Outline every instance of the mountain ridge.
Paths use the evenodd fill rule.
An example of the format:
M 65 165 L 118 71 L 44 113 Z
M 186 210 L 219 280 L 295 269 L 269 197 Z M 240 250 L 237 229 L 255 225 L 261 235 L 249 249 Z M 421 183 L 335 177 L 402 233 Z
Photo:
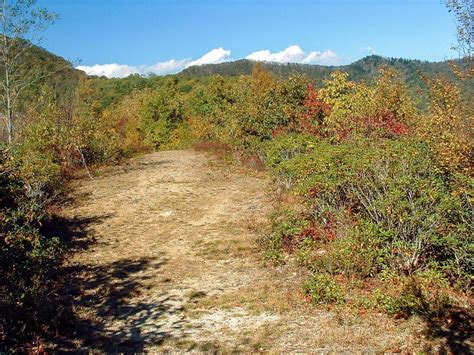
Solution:
M 175 75 L 186 77 L 199 77 L 211 75 L 238 76 L 239 75 L 251 75 L 253 64 L 260 63 L 264 69 L 268 70 L 277 75 L 285 77 L 294 72 L 305 74 L 312 79 L 319 81 L 328 77 L 333 71 L 344 71 L 348 72 L 350 79 L 358 81 L 368 78 L 372 78 L 376 76 L 380 67 L 384 65 L 398 69 L 403 73 L 408 74 L 416 70 L 420 70 L 428 74 L 449 74 L 449 61 L 434 62 L 411 59 L 383 57 L 378 55 L 370 55 L 349 64 L 328 66 L 315 64 L 284 63 L 268 62 L 262 62 L 244 59 L 216 64 L 208 64 L 197 66 L 192 66 L 185 69 Z

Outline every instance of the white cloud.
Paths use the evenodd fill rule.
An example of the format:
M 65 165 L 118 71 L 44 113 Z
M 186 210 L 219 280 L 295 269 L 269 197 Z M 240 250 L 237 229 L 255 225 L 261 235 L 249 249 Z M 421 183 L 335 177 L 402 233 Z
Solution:
M 178 60 L 173 59 L 171 60 L 157 63 L 153 65 L 147 66 L 141 66 L 139 74 L 150 74 L 150 73 L 158 75 L 163 75 L 177 72 L 181 70 L 186 66 L 190 59 Z
M 137 72 L 137 68 L 132 66 L 113 63 L 114 64 L 107 64 L 101 65 L 97 64 L 92 66 L 77 66 L 76 68 L 85 72 L 89 75 L 105 76 L 110 77 L 125 77 L 129 75 L 133 74 Z
M 150 65 L 146 65 L 134 66 L 122 64 L 98 64 L 90 66 L 77 66 L 77 69 L 82 70 L 88 74 L 92 75 L 123 78 L 133 74 L 147 75 L 148 74 L 163 75 L 176 73 L 188 67 L 196 65 L 213 64 L 222 63 L 231 59 L 231 51 L 220 47 L 212 50 L 195 60 L 189 59 L 184 59 L 178 60 L 174 59 Z M 279 52 L 272 52 L 269 50 L 262 50 L 251 53 L 245 58 L 257 61 L 264 61 L 282 63 L 316 64 L 333 65 L 340 64 L 341 59 L 336 53 L 329 49 L 321 52 L 317 51 L 305 52 L 299 45 L 292 45 L 287 48 Z
M 231 51 L 229 50 L 225 50 L 225 49 L 221 47 L 212 50 L 204 55 L 200 58 L 196 60 L 190 62 L 187 66 L 199 65 L 210 64 L 215 64 L 224 62 L 229 60 L 230 58 Z
M 164 75 L 178 72 L 192 65 L 214 64 L 223 62 L 230 59 L 230 51 L 221 47 L 212 50 L 196 60 L 187 59 L 177 60 L 173 59 L 171 60 L 150 65 L 133 66 L 113 63 L 114 64 L 98 64 L 90 66 L 77 66 L 76 68 L 85 72 L 89 75 L 123 78 L 133 74 L 137 74 L 144 75 L 149 74 Z
M 313 64 L 322 64 L 329 65 L 338 64 L 340 60 L 339 56 L 336 53 L 329 49 L 322 52 L 318 51 L 305 52 L 299 45 L 292 45 L 287 48 L 279 52 L 272 52 L 269 50 L 262 50 L 251 53 L 245 58 L 257 61 L 262 61 L 282 63 L 290 63 Z

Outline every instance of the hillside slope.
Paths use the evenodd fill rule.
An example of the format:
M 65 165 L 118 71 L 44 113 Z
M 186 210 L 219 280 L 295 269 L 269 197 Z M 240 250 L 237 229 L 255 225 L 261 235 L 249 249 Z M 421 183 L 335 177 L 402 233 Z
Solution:
M 350 76 L 350 80 L 360 81 L 361 80 L 369 80 L 377 75 L 378 71 L 381 66 L 387 66 L 398 70 L 404 74 L 410 82 L 414 79 L 420 71 L 429 75 L 437 75 L 450 73 L 449 62 L 431 62 L 416 60 L 396 58 L 386 58 L 376 55 L 372 55 L 359 60 L 348 65 L 334 66 L 289 63 L 285 64 L 262 62 L 261 65 L 266 69 L 279 76 L 286 77 L 292 73 L 296 72 L 304 74 L 318 82 L 328 78 L 331 73 L 337 70 L 346 71 Z M 231 62 L 193 66 L 183 70 L 179 75 L 187 77 L 198 77 L 218 74 L 227 76 L 250 75 L 255 61 L 244 59 Z
M 402 78 L 411 92 L 419 101 L 421 108 L 425 108 L 428 101 L 428 87 L 424 78 L 446 77 L 454 81 L 458 79 L 452 73 L 451 65 L 452 61 L 432 62 L 398 58 L 385 58 L 373 54 L 348 65 L 336 66 L 329 66 L 289 63 L 285 64 L 261 62 L 262 67 L 277 76 L 286 78 L 293 73 L 299 73 L 305 75 L 311 79 L 316 87 L 321 87 L 324 80 L 329 79 L 331 74 L 336 71 L 343 71 L 349 73 L 349 80 L 358 82 L 363 81 L 370 83 L 378 75 L 380 68 L 385 67 L 394 69 L 401 74 Z M 231 76 L 250 75 L 256 62 L 244 59 L 231 62 L 188 67 L 177 75 L 183 78 L 200 78 L 214 75 Z M 463 99 L 470 100 L 474 92 L 474 86 L 471 80 L 461 83 Z M 462 67 L 464 63 L 458 59 L 453 62 Z
M 31 46 L 25 53 L 16 60 L 15 67 L 19 71 L 15 73 L 17 77 L 27 79 L 29 84 L 22 92 L 18 102 L 20 111 L 31 104 L 31 100 L 39 97 L 43 88 L 48 86 L 61 105 L 69 105 L 80 77 L 88 76 L 83 72 L 74 68 L 73 64 L 60 56 L 54 54 L 39 46 Z M 4 81 L 4 70 L 0 64 L 0 81 Z

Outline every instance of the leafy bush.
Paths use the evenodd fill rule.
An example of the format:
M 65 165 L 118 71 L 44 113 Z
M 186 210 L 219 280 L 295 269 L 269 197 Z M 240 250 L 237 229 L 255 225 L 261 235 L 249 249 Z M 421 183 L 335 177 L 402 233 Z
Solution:
M 414 314 L 422 316 L 428 319 L 443 316 L 452 306 L 452 302 L 448 295 L 448 284 L 441 273 L 431 270 L 416 273 L 408 277 L 400 277 L 394 280 L 392 286 L 392 290 L 386 290 L 382 291 L 379 289 L 374 292 L 374 296 L 376 299 L 376 305 L 382 308 L 389 314 L 398 318 L 407 318 Z
M 385 141 L 378 143 L 363 141 L 355 143 L 338 145 L 318 144 L 314 153 L 306 157 L 296 157 L 294 163 L 299 175 L 306 176 L 297 187 L 303 192 L 307 191 L 307 203 L 313 218 L 318 221 L 328 212 L 333 213 L 338 210 L 351 211 L 354 215 L 360 229 L 361 223 L 370 225 L 371 234 L 390 251 L 389 264 L 401 272 L 409 274 L 434 262 L 446 266 L 455 260 L 458 270 L 470 271 L 469 251 L 467 247 L 472 235 L 472 209 L 471 202 L 466 194 L 454 194 L 455 184 L 437 168 L 426 145 L 415 140 L 406 139 L 398 141 Z M 306 175 L 299 170 L 301 166 L 306 166 Z
M 61 309 L 58 293 L 60 282 L 57 277 L 57 270 L 62 261 L 63 251 L 59 235 L 53 236 L 46 235 L 41 227 L 48 218 L 50 207 L 62 193 L 66 181 L 70 173 L 81 165 L 112 160 L 121 154 L 116 146 L 115 135 L 111 132 L 108 122 L 102 120 L 101 110 L 95 104 L 95 88 L 89 80 L 81 83 L 75 97 L 74 112 L 70 115 L 59 106 L 49 90 L 44 89 L 27 113 L 30 121 L 21 128 L 21 139 L 15 144 L 0 152 L 0 280 L 0 327 L 1 351 L 35 341 L 54 329 Z M 88 96 L 84 101 L 80 99 L 81 95 Z
M 40 233 L 39 225 L 45 216 L 44 212 L 49 196 L 47 185 L 52 190 L 54 185 L 48 179 L 50 175 L 46 173 L 36 174 L 31 172 L 48 170 L 47 168 L 37 169 L 45 161 L 35 161 L 33 166 L 22 166 L 20 170 L 6 162 L 4 157 L 0 163 L 0 277 L 2 281 L 0 285 L 0 334 L 6 346 L 33 340 L 36 335 L 44 333 L 47 328 L 52 325 L 57 314 L 57 282 L 55 278 L 55 270 L 60 263 L 62 251 L 60 246 L 59 239 L 46 237 Z M 1 352 L 9 349 L 0 347 Z
M 474 134 L 474 115 L 473 117 L 474 105 L 471 99 L 465 103 L 461 98 L 460 87 L 444 79 L 437 79 L 429 82 L 430 88 L 431 102 L 429 112 L 421 116 L 417 124 L 418 134 L 430 144 L 431 148 L 435 153 L 441 166 L 451 171 L 461 172 L 463 174 L 473 176 L 474 172 L 474 142 L 472 138 Z
M 194 117 L 200 117 L 206 120 L 216 130 L 222 129 L 225 125 L 229 123 L 229 118 L 226 112 L 230 109 L 230 105 L 235 103 L 234 93 L 232 91 L 233 88 L 231 83 L 220 76 L 213 76 L 207 85 L 201 85 L 196 88 L 190 99 L 190 114 Z M 220 133 L 214 132 L 218 135 Z
M 316 106 L 319 110 L 319 132 L 323 133 L 334 141 L 339 141 L 353 135 L 374 136 L 398 136 L 407 133 L 409 127 L 418 113 L 415 103 L 411 98 L 408 90 L 393 70 L 382 68 L 374 86 L 370 87 L 363 83 L 356 83 L 349 81 L 347 73 L 336 72 L 331 75 L 331 80 L 326 80 L 324 86 L 319 92 L 316 99 L 312 99 L 314 111 L 314 103 L 320 103 Z M 319 97 L 326 105 L 321 104 Z
M 472 178 L 447 173 L 437 165 L 437 159 L 427 143 L 411 137 L 371 140 L 364 138 L 355 138 L 336 144 L 323 139 L 316 140 L 308 151 L 304 149 L 305 136 L 300 136 L 301 140 L 282 136 L 274 140 L 275 147 L 270 147 L 267 151 L 272 152 L 273 162 L 272 170 L 282 184 L 291 180 L 292 191 L 304 198 L 305 212 L 283 218 L 274 227 L 272 249 L 280 248 L 281 252 L 297 252 L 298 261 L 309 267 L 316 275 L 325 275 L 325 279 L 339 275 L 362 278 L 377 277 L 390 283 L 399 278 L 416 279 L 419 286 L 425 285 L 421 293 L 411 286 L 402 287 L 400 294 L 382 302 L 391 314 L 419 314 L 427 311 L 427 304 L 433 305 L 429 310 L 439 312 L 450 304 L 444 294 L 437 293 L 435 283 L 450 283 L 466 289 L 471 288 L 473 252 Z M 325 287 L 332 289 L 317 277 L 314 288 L 306 285 L 306 290 L 319 302 L 325 300 Z M 300 148 L 299 154 L 281 155 L 280 152 L 293 151 L 293 143 Z M 287 245 L 297 246 L 290 249 Z
M 306 294 L 310 297 L 313 302 L 318 303 L 331 303 L 340 304 L 344 302 L 344 297 L 343 293 L 341 289 L 336 283 L 331 275 L 323 274 L 316 274 L 304 282 L 302 286 Z
M 371 223 L 361 223 L 353 228 L 348 228 L 344 234 L 341 230 L 336 232 L 345 235 L 330 242 L 315 246 L 312 253 L 308 253 L 306 263 L 315 272 L 323 272 L 332 275 L 356 276 L 362 278 L 372 277 L 380 273 L 389 256 L 389 251 L 383 247 L 383 243 L 375 233 L 376 231 Z
M 96 84 L 92 79 L 81 79 L 76 90 L 74 102 L 70 120 L 63 129 L 63 142 L 64 146 L 60 148 L 75 152 L 80 158 L 75 160 L 72 165 L 83 164 L 102 163 L 116 159 L 121 154 L 117 140 L 118 138 L 113 128 L 112 123 L 104 120 L 103 110 L 100 104 L 100 93 Z
M 183 111 L 184 109 L 181 95 L 178 91 L 175 81 L 170 80 L 164 87 L 154 92 L 147 98 L 141 111 L 142 119 L 140 130 L 143 134 L 145 143 L 157 149 L 162 148 L 171 142 L 171 136 L 173 132 L 183 120 Z
M 282 252 L 284 250 L 288 251 L 293 250 L 295 246 L 293 241 L 293 237 L 302 231 L 307 224 L 305 220 L 301 218 L 296 211 L 288 209 L 281 209 L 273 213 L 271 217 L 272 223 L 272 233 L 265 236 L 262 240 L 262 244 L 265 249 L 265 254 L 268 259 L 276 261 L 282 261 L 283 257 Z
M 144 135 L 140 128 L 141 128 L 142 120 L 141 110 L 142 110 L 145 102 L 152 93 L 148 90 L 144 90 L 135 92 L 126 97 L 116 105 L 109 107 L 104 111 L 103 116 L 104 121 L 109 122 L 110 126 L 113 127 L 114 132 L 117 136 L 118 146 L 125 156 L 129 156 L 134 153 L 146 150 L 149 148 L 144 141 Z
M 267 144 L 267 148 L 265 152 L 265 161 L 268 166 L 272 168 L 276 168 L 283 162 L 294 158 L 300 155 L 309 153 L 313 151 L 317 141 L 315 136 L 310 135 L 298 134 L 294 133 L 293 134 L 283 135 L 279 135 Z

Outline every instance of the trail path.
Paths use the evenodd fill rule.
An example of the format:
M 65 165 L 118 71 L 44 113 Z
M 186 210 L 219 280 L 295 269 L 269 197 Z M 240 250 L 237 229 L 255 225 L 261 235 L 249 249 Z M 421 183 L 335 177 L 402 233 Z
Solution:
M 263 174 L 224 164 L 201 153 L 190 151 L 170 151 L 150 154 L 140 157 L 93 180 L 79 180 L 74 187 L 74 202 L 62 214 L 85 230 L 84 245 L 67 264 L 74 276 L 69 288 L 75 300 L 76 328 L 67 348 L 107 351 L 180 350 L 269 350 L 292 351 L 360 349 L 403 351 L 421 343 L 411 335 L 411 327 L 397 324 L 382 315 L 369 317 L 347 316 L 343 318 L 333 311 L 315 311 L 305 303 L 299 290 L 300 276 L 289 267 L 264 267 L 256 242 L 271 207 L 271 201 L 267 194 L 269 182 Z

